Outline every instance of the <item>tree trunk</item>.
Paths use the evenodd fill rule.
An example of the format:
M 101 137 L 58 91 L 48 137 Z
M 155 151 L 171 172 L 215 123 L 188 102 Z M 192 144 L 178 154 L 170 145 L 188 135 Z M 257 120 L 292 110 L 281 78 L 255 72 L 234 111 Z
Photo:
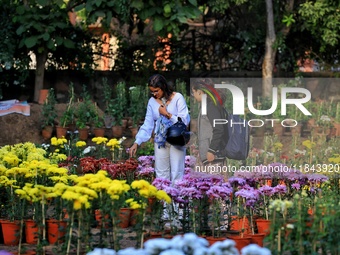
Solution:
M 265 53 L 263 62 L 262 67 L 262 96 L 267 97 L 271 97 L 272 89 L 272 82 L 274 63 L 275 63 L 276 49 L 274 49 L 274 44 L 276 40 L 276 38 L 274 22 L 273 5 L 272 0 L 266 0 L 267 25 L 267 29 L 265 47 Z
M 267 25 L 267 31 L 265 47 L 265 54 L 262 66 L 262 76 L 263 80 L 262 85 L 262 95 L 265 97 L 271 97 L 273 84 L 272 86 L 273 71 L 275 63 L 275 59 L 277 50 L 273 47 L 276 42 L 276 37 L 274 21 L 273 4 L 272 0 L 266 0 Z M 287 0 L 285 6 L 284 13 L 292 13 L 294 6 L 294 0 Z M 286 37 L 289 32 L 291 27 L 284 25 L 280 31 L 283 37 Z
M 39 100 L 39 94 L 41 89 L 43 89 L 44 81 L 45 64 L 47 59 L 47 53 L 48 52 L 44 51 L 41 53 L 36 53 L 36 69 L 35 76 L 34 95 L 34 102 L 38 102 Z

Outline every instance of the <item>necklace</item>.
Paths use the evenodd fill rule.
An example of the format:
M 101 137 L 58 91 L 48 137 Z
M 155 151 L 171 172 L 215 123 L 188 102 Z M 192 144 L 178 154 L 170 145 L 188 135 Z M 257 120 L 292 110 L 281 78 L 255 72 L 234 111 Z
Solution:
M 162 96 L 161 100 L 164 106 L 166 105 L 167 101 L 164 96 L 163 98 Z

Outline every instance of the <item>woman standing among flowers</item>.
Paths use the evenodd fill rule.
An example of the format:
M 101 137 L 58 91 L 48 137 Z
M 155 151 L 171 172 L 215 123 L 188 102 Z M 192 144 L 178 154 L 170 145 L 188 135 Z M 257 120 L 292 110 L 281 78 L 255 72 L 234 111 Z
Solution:
M 190 121 L 189 111 L 184 98 L 182 94 L 174 91 L 163 76 L 159 74 L 155 74 L 150 77 L 148 81 L 148 85 L 152 95 L 148 102 L 144 124 L 140 128 L 136 136 L 135 141 L 129 150 L 130 156 L 134 156 L 140 144 L 147 141 L 151 138 L 153 131 L 155 134 L 155 142 L 154 146 L 155 150 L 155 167 L 156 177 L 171 180 L 172 183 L 183 178 L 184 172 L 186 150 L 185 146 L 177 146 L 169 144 L 166 140 L 166 132 L 169 127 L 177 122 L 180 117 L 185 125 L 188 125 Z
M 224 102 L 225 99 L 223 94 L 218 92 L 213 86 L 213 81 L 210 79 L 197 78 L 193 83 L 191 87 L 191 93 L 198 102 L 202 103 L 203 96 L 207 97 L 207 103 L 206 107 L 207 111 L 207 115 L 202 115 L 200 110 L 198 118 L 198 133 L 197 137 L 198 141 L 199 157 L 199 163 L 202 168 L 202 171 L 213 174 L 221 174 L 226 178 L 228 178 L 228 173 L 224 173 L 221 169 L 226 164 L 226 160 L 224 148 L 226 147 L 227 133 L 227 125 L 214 125 L 214 119 L 225 119 Z M 226 230 L 228 227 L 228 219 L 227 212 L 229 209 L 226 202 L 226 199 L 220 199 L 219 201 L 221 226 L 217 227 L 217 230 Z M 217 208 L 209 208 L 212 214 Z M 206 206 L 209 207 L 208 203 Z M 217 171 L 219 170 L 223 173 Z
M 227 125 L 213 125 L 215 119 L 226 119 L 224 108 L 224 95 L 216 90 L 213 86 L 211 79 L 205 79 L 201 78 L 195 80 L 192 86 L 192 94 L 197 101 L 201 104 L 204 94 L 207 98 L 207 115 L 202 115 L 200 111 L 198 118 L 198 140 L 200 164 L 203 166 L 210 166 L 207 170 L 221 169 L 215 167 L 225 165 L 226 159 L 224 150 L 226 145 L 227 137 Z

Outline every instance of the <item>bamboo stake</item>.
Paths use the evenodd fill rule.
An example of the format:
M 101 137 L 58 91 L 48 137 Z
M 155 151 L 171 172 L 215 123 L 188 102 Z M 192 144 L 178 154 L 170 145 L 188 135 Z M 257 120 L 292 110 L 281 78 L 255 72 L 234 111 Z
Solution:
M 74 223 L 74 211 L 72 211 L 71 218 L 69 233 L 67 248 L 66 254 L 68 255 L 70 251 L 71 242 L 72 236 L 72 231 Z
M 82 218 L 82 212 L 83 211 L 79 210 L 79 215 L 78 226 L 77 241 L 77 255 L 80 255 L 80 247 L 81 243 L 80 242 L 81 240 L 80 236 L 81 230 L 82 224 L 81 226 Z

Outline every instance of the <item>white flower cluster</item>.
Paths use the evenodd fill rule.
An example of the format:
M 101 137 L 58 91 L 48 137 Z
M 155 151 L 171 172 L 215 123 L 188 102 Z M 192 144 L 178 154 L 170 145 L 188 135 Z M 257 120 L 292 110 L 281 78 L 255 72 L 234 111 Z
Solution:
M 171 239 L 158 238 L 146 241 L 144 245 L 144 249 L 127 248 L 116 252 L 114 250 L 97 248 L 86 254 L 89 255 L 162 255 L 231 255 L 239 255 L 240 253 L 236 248 L 233 240 L 226 239 L 226 240 L 217 242 L 210 246 L 207 240 L 198 236 L 193 233 L 188 233 L 182 236 L 178 235 Z M 243 248 L 241 251 L 241 255 L 271 255 L 271 251 L 266 248 L 263 248 L 255 244 L 251 244 Z
M 324 121 L 329 122 L 331 121 L 330 117 L 326 115 L 322 115 L 320 118 L 320 121 Z

